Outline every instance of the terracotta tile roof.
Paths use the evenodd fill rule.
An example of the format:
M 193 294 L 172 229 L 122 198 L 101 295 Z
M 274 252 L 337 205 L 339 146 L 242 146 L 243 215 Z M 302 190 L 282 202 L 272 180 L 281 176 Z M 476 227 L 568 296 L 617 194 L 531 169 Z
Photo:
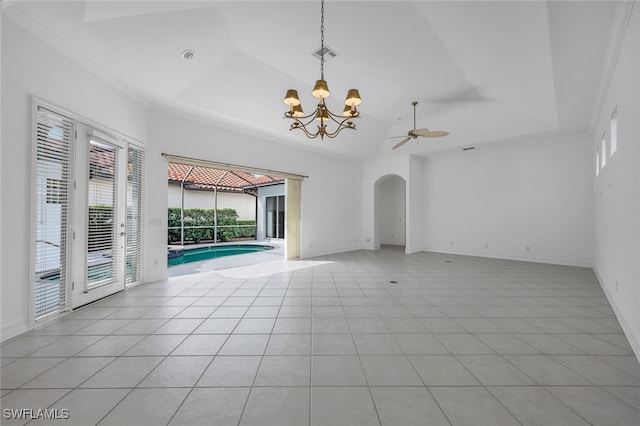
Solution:
M 231 171 L 195 166 L 190 174 L 189 172 L 193 166 L 175 163 L 168 163 L 168 180 L 172 182 L 181 182 L 188 175 L 185 183 L 189 182 L 189 188 L 198 189 L 213 190 L 217 184 L 218 189 L 229 191 L 240 191 L 257 186 L 280 183 L 284 182 L 284 178 L 262 175 L 258 176 L 240 171 Z

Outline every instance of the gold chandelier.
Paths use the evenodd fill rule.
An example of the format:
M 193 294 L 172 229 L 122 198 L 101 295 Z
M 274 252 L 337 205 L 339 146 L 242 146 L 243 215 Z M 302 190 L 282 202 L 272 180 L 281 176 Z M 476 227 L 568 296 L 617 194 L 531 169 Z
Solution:
M 334 138 L 344 129 L 356 129 L 355 125 L 351 120 L 359 117 L 359 113 L 355 107 L 362 103 L 359 93 L 357 89 L 349 89 L 345 101 L 345 107 L 341 115 L 332 113 L 325 105 L 325 100 L 330 94 L 327 83 L 324 78 L 324 55 L 325 51 L 324 42 L 324 0 L 321 0 L 321 45 L 320 54 L 321 58 L 320 77 L 316 82 L 312 92 L 313 96 L 319 99 L 319 101 L 315 111 L 308 115 L 304 113 L 296 90 L 292 89 L 288 89 L 283 102 L 291 108 L 284 113 L 284 117 L 295 121 L 290 125 L 290 130 L 299 129 L 303 131 L 307 137 L 313 139 L 319 136 L 323 139 L 325 135 L 330 138 Z M 337 128 L 331 131 L 327 129 L 327 125 L 332 123 L 337 124 Z M 309 128 L 314 121 L 319 121 L 317 129 L 313 130 Z

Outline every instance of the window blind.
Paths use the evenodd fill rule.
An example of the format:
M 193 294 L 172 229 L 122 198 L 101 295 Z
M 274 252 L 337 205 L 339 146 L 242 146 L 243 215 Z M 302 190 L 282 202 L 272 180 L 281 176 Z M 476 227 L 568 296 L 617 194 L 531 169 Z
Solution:
M 35 203 L 34 210 L 35 215 L 33 268 L 34 276 L 34 315 L 36 320 L 65 309 L 67 305 L 67 286 L 71 275 L 68 264 L 69 257 L 67 239 L 71 220 L 70 213 L 72 190 L 72 181 L 71 170 L 73 151 L 73 138 L 74 124 L 73 120 L 39 106 L 36 115 L 34 199 Z
M 88 289 L 99 285 L 103 285 L 114 281 L 117 273 L 116 233 L 119 228 L 116 203 L 117 197 L 118 151 L 116 146 L 91 138 L 89 142 L 89 187 L 87 211 L 88 224 L 87 232 L 86 280 Z
M 127 182 L 127 209 L 126 232 L 126 284 L 129 285 L 141 281 L 142 263 L 142 216 L 143 196 L 142 192 L 144 151 L 129 144 L 128 151 Z

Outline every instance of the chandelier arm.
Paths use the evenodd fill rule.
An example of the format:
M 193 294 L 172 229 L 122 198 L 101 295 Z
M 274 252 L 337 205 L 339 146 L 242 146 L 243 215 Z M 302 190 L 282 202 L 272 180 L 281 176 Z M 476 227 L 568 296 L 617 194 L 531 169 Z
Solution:
M 304 124 L 305 126 L 311 123 L 313 119 L 315 119 L 320 108 L 318 106 L 313 112 L 307 115 L 303 116 L 295 117 L 287 114 L 290 114 L 290 111 L 285 112 L 284 117 L 285 118 L 293 119 L 301 122 L 307 119 L 311 118 L 312 120 Z
M 345 117 L 345 116 L 335 114 L 330 111 L 330 110 L 326 109 L 327 112 L 330 119 L 337 124 L 340 125 L 346 121 L 354 118 L 358 118 L 359 116 L 358 115 L 354 116 Z
M 358 117 L 345 117 L 340 120 L 336 120 L 337 115 L 331 113 L 330 117 L 338 126 L 335 131 L 329 133 L 326 129 L 326 125 L 322 124 L 318 126 L 318 130 L 314 132 L 309 131 L 308 127 L 312 124 L 315 119 L 315 113 L 304 117 L 295 117 L 285 116 L 285 118 L 289 118 L 294 120 L 290 127 L 290 130 L 302 130 L 308 138 L 313 139 L 320 137 L 326 136 L 330 138 L 334 138 L 344 129 L 356 130 L 355 125 L 350 120 Z M 307 122 L 304 122 L 300 119 L 307 119 L 310 118 Z
M 307 127 L 312 124 L 315 117 L 314 113 L 304 117 L 293 117 L 285 116 L 285 118 L 290 118 L 294 120 L 290 127 L 290 131 L 298 129 L 303 131 L 307 137 L 311 139 L 315 139 L 319 134 L 322 139 L 323 132 L 319 130 L 314 133 L 310 132 Z M 311 118 L 306 122 L 301 121 L 301 119 L 306 119 Z
M 320 135 L 322 138 L 320 131 L 313 133 L 309 132 L 305 126 L 301 125 L 295 125 L 298 123 L 293 123 L 290 128 L 290 131 L 298 129 L 303 131 L 308 138 L 310 139 L 314 139 L 318 137 Z
M 346 121 L 350 119 L 349 118 L 345 118 L 338 128 L 333 132 L 325 132 L 325 135 L 330 138 L 335 138 L 343 129 L 347 129 L 356 130 L 355 125 L 351 122 L 347 122 L 347 124 L 343 124 L 345 120 Z
M 285 112 L 284 118 L 295 120 L 296 124 L 295 128 L 303 127 L 305 128 L 314 122 L 321 108 L 318 106 L 315 111 L 307 115 L 299 117 L 288 116 L 289 112 Z M 324 110 L 328 113 L 327 114 L 328 118 L 339 126 L 347 126 L 343 123 L 355 118 L 359 118 L 359 115 L 350 117 L 345 117 L 334 113 L 329 110 L 326 106 Z M 355 129 L 355 125 L 349 127 L 352 127 Z

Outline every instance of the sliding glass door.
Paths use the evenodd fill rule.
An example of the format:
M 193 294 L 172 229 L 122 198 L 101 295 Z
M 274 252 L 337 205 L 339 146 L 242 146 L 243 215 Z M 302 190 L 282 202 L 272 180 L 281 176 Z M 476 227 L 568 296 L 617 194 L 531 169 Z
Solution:
M 266 229 L 265 236 L 268 238 L 272 238 L 285 239 L 285 196 L 280 196 L 266 197 Z

